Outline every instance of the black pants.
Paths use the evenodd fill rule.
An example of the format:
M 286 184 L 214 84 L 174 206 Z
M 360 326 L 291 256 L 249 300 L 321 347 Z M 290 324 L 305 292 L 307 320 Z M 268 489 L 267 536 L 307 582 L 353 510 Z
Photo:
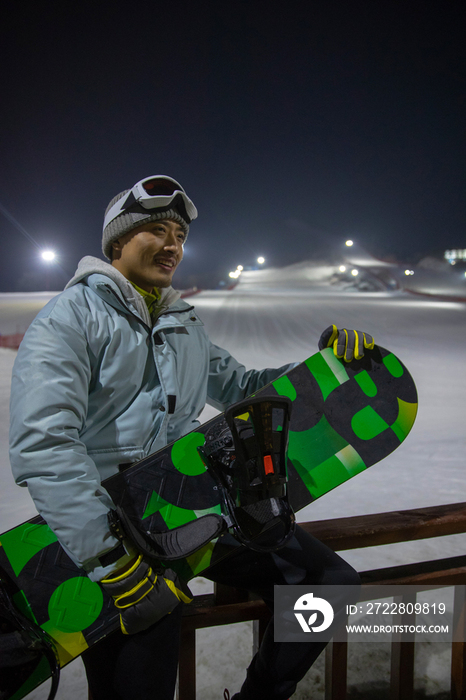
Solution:
M 176 610 L 146 631 L 132 636 L 115 633 L 85 652 L 83 658 L 93 700 L 173 700 L 177 671 L 181 614 L 181 605 Z M 285 547 L 273 553 L 258 553 L 240 546 L 232 556 L 207 570 L 203 575 L 213 581 L 247 589 L 259 595 L 273 609 L 273 585 L 294 584 L 359 585 L 359 577 L 352 567 L 327 547 L 298 527 L 295 535 Z M 273 617 L 268 626 L 259 651 L 251 662 L 241 692 L 246 700 L 285 700 L 293 694 L 297 685 L 325 647 L 323 642 L 274 643 Z M 338 602 L 341 614 L 347 601 L 343 599 Z M 238 678 L 238 690 L 241 682 Z

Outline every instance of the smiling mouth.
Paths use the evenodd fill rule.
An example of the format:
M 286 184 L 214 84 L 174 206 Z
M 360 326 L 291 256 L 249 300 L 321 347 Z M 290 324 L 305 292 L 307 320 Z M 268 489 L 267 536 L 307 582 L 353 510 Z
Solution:
M 153 263 L 167 270 L 171 270 L 175 268 L 176 266 L 176 261 L 172 259 L 155 259 Z

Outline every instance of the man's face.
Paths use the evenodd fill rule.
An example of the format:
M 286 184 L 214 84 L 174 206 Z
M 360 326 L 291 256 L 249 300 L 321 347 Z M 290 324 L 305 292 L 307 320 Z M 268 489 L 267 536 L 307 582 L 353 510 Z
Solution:
M 171 220 L 162 220 L 146 223 L 136 228 L 123 235 L 112 244 L 113 250 L 113 256 L 112 265 L 120 271 L 126 278 L 145 290 L 150 291 L 155 287 L 162 288 L 170 286 L 175 271 L 183 256 L 183 247 L 186 235 L 179 223 Z

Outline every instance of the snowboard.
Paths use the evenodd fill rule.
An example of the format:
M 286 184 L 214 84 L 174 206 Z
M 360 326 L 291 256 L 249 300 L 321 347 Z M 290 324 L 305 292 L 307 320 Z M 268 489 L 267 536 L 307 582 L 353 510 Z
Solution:
M 361 359 L 347 363 L 335 357 L 331 348 L 320 351 L 254 394 L 255 399 L 286 397 L 292 408 L 288 428 L 286 460 L 287 476 L 287 498 L 292 509 L 296 512 L 386 457 L 404 441 L 414 422 L 417 410 L 417 393 L 413 379 L 403 363 L 389 350 L 376 346 Z M 51 638 L 62 667 L 119 626 L 119 617 L 111 599 L 70 560 L 43 519 L 38 516 L 0 535 L 0 577 L 7 586 L 18 613 L 34 623 Z M 115 502 L 129 509 L 133 522 L 138 521 L 143 529 L 162 532 L 176 528 L 210 513 L 226 515 L 220 480 L 204 455 L 214 452 L 218 455 L 232 450 L 224 414 L 220 414 L 170 445 L 121 471 L 103 483 Z M 231 529 L 189 556 L 168 563 L 187 582 L 244 544 L 232 537 Z M 0 680 L 0 698 L 20 700 L 51 675 L 51 664 L 44 653 L 9 672 L 5 688 Z M 274 433 L 279 434 L 281 425 L 273 425 Z M 247 424 L 248 412 L 240 418 Z M 0 597 L 0 624 L 3 618 Z

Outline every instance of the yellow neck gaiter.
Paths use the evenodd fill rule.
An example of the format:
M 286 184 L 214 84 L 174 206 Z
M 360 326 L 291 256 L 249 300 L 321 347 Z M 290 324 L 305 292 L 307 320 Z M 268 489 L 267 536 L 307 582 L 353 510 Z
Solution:
M 131 282 L 131 284 L 138 293 L 142 296 L 147 307 L 150 315 L 152 315 L 152 313 L 158 304 L 161 298 L 160 291 L 155 287 L 151 293 L 139 287 L 135 283 Z

